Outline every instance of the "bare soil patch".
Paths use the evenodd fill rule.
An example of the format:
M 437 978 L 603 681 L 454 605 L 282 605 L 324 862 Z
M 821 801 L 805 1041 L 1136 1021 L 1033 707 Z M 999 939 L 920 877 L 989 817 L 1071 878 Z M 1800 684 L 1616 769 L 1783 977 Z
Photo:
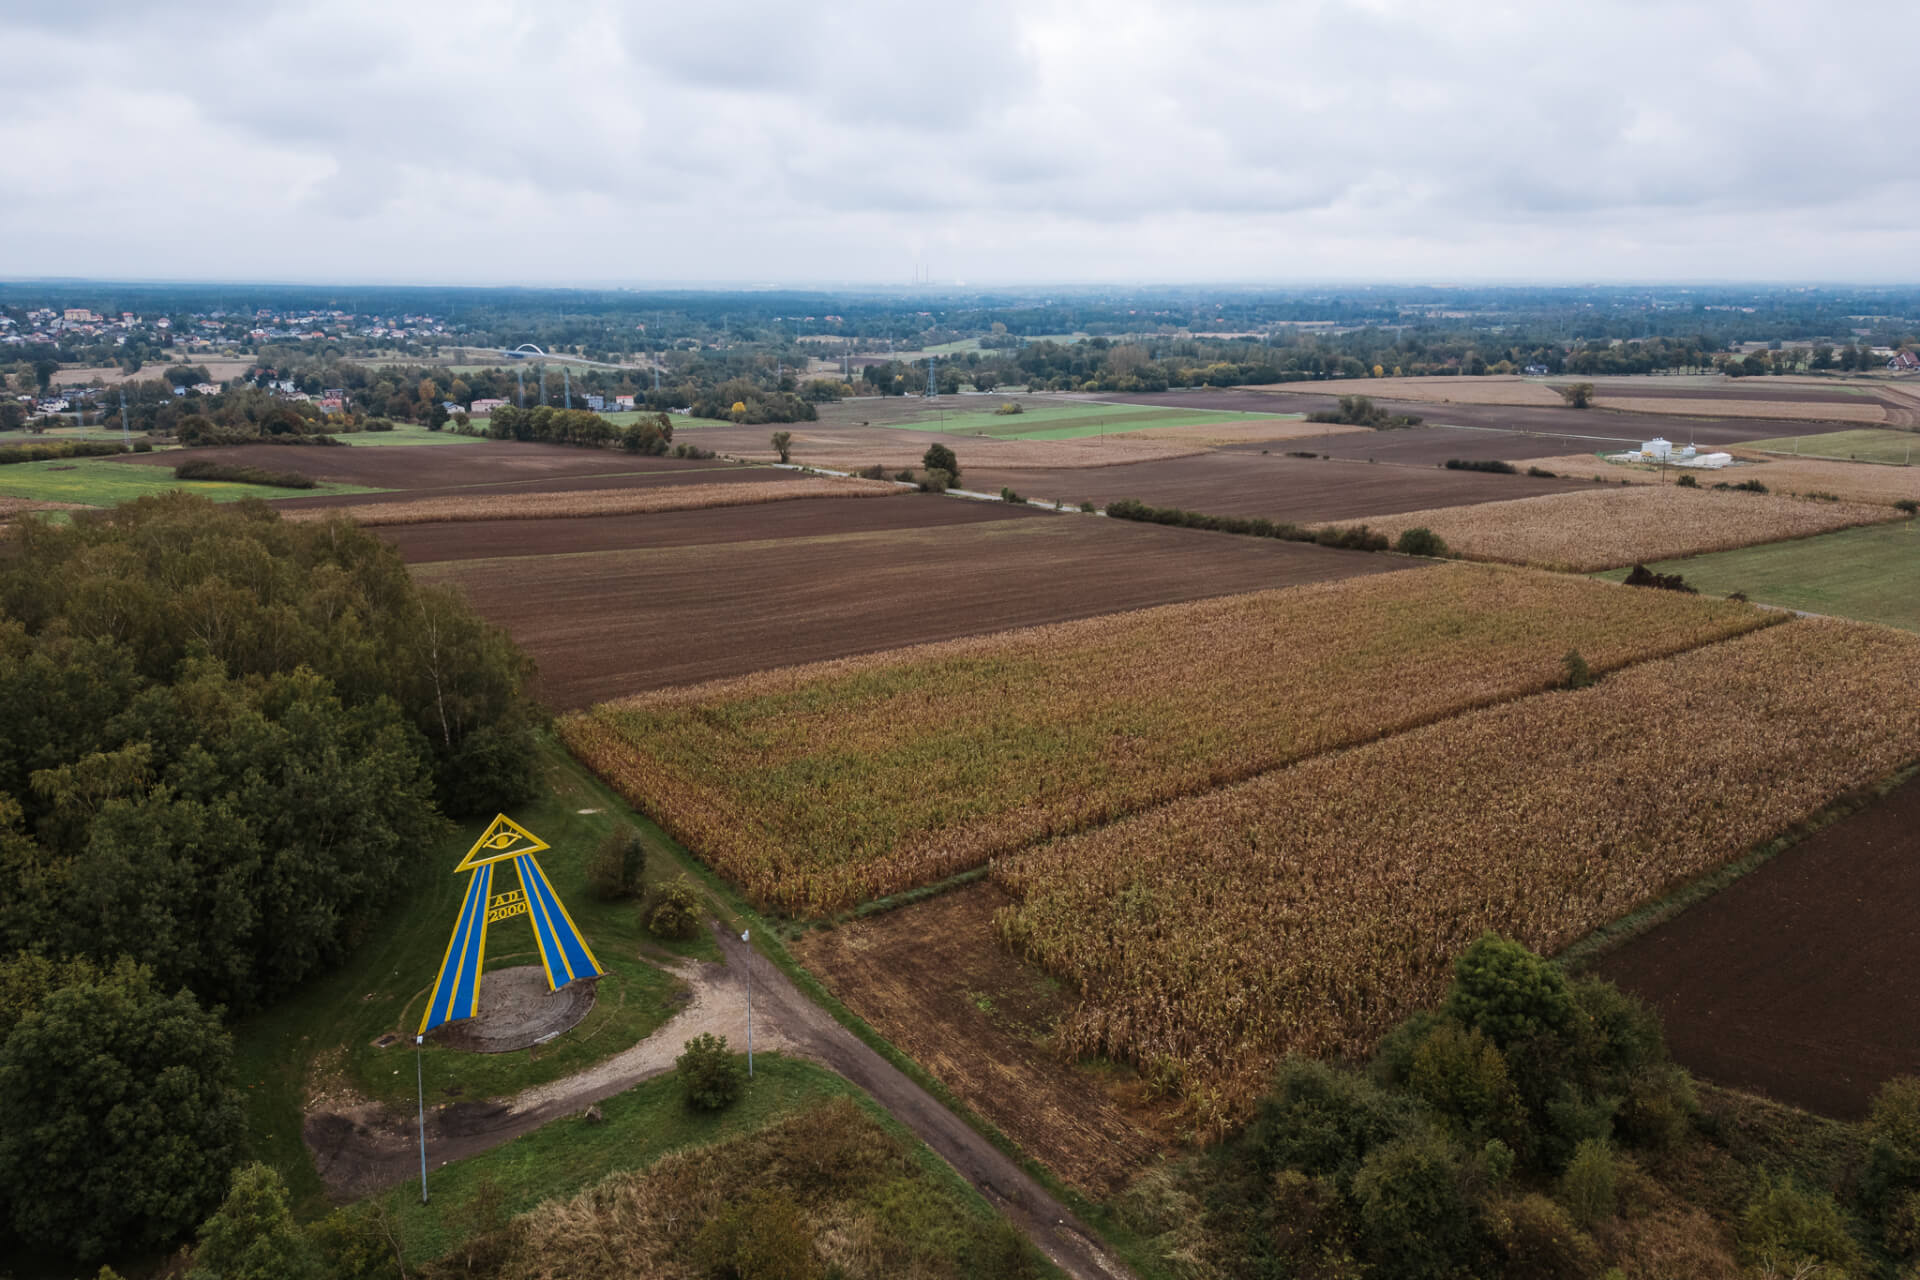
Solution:
M 1316 438 L 1347 434 L 1375 434 L 1370 428 L 1338 424 L 1320 424 L 1303 421 L 1228 421 L 1216 423 L 1198 423 L 1175 426 L 1155 427 L 1124 433 L 1115 438 L 1123 440 L 1175 441 L 1213 447 L 1298 441 L 1310 437 Z
M 1159 1129 L 1168 1118 L 1146 1103 L 1133 1073 L 1078 1067 L 1052 1043 L 1055 1026 L 1072 1012 L 1075 1000 L 1047 975 L 1014 959 L 992 936 L 992 913 L 1012 901 L 996 886 L 983 882 L 935 898 L 801 937 L 792 948 L 845 1004 L 1019 1145 L 1083 1193 L 1103 1199 L 1156 1157 L 1167 1144 Z
M 321 481 L 397 490 L 418 490 L 488 484 L 547 482 L 547 488 L 567 487 L 550 483 L 556 479 L 615 475 L 636 476 L 711 469 L 724 464 L 687 459 L 641 457 L 619 451 L 502 441 L 484 441 L 453 448 L 430 446 L 398 446 L 375 448 L 252 445 L 128 455 L 113 460 L 130 465 L 173 466 L 185 457 L 297 471 Z
M 1558 393 L 1546 383 L 1514 376 L 1491 375 L 1482 377 L 1390 377 L 1268 384 L 1250 390 L 1331 397 L 1352 395 L 1442 403 L 1465 403 L 1495 405 L 1559 406 L 1562 402 Z
M 747 505 L 806 499 L 897 497 L 907 490 L 886 482 L 834 477 L 807 477 L 784 471 L 780 482 L 679 484 L 594 491 L 522 492 L 416 498 L 409 501 L 312 508 L 288 513 L 289 519 L 310 521 L 340 515 L 367 526 L 589 517 Z
M 783 519 L 777 538 L 742 541 L 731 527 L 751 525 L 779 506 L 713 509 L 708 517 L 730 532 L 710 543 L 546 556 L 530 536 L 515 557 L 416 565 L 423 580 L 459 584 L 482 614 L 506 629 L 541 665 L 536 692 L 555 708 L 578 708 L 619 695 L 770 668 L 1155 605 L 1403 568 L 1395 559 L 1316 547 L 995 506 L 1003 520 L 845 533 L 843 508 L 894 503 L 801 502 L 818 520 L 811 530 Z
M 1651 1003 L 1660 1012 L 1675 1059 L 1711 1080 L 1848 1120 L 1861 1118 L 1877 1086 L 1896 1075 L 1920 1071 L 1920 995 L 1912 978 L 1920 965 L 1920 784 L 1909 780 L 1878 802 L 1826 828 L 1681 914 L 1605 955 L 1595 965 L 1601 974 Z
M 528 964 L 489 972 L 483 975 L 477 1016 L 463 1022 L 446 1025 L 431 1033 L 434 1040 L 443 1046 L 475 1052 L 496 1053 L 525 1049 L 556 1036 L 579 1024 L 594 1007 L 597 984 L 591 981 L 573 982 L 557 991 L 549 990 L 543 967 Z
M 1062 440 L 1004 440 L 964 434 L 871 425 L 795 424 L 787 429 L 792 432 L 791 459 L 795 463 L 851 472 L 877 464 L 889 472 L 919 467 L 928 446 L 941 442 L 954 450 L 963 470 L 962 483 L 971 488 L 973 469 L 986 466 L 1027 466 L 1045 468 L 1077 468 L 1184 456 L 1200 452 L 1205 446 L 1191 441 L 1141 438 L 1140 433 Z M 688 432 L 686 438 L 726 456 L 761 462 L 777 460 L 766 427 L 713 427 Z
M 1386 466 L 1235 451 L 1170 460 L 1067 472 L 983 467 L 966 473 L 968 486 L 995 492 L 1004 485 L 1031 499 L 1063 500 L 1072 505 L 1088 499 L 1100 507 L 1124 497 L 1152 504 L 1222 515 L 1256 516 L 1298 522 L 1343 519 L 1424 508 L 1488 502 L 1567 491 L 1571 482 L 1443 469 L 1436 466 Z
M 1593 402 L 1599 407 L 1625 410 L 1641 414 L 1789 420 L 1812 418 L 1857 424 L 1879 424 L 1886 420 L 1886 409 L 1877 401 L 1853 398 L 1844 401 L 1785 399 L 1760 399 L 1747 396 L 1716 396 L 1704 395 L 1659 397 L 1647 395 L 1622 396 L 1600 393 Z
M 500 523 L 453 522 L 386 527 L 381 533 L 410 563 L 506 557 L 527 554 L 557 556 L 592 552 L 709 545 L 819 536 L 823 532 L 822 511 L 806 503 L 781 503 L 731 513 L 724 518 L 702 509 L 583 519 L 556 518 Z M 832 505 L 831 530 L 842 534 L 873 533 L 997 522 L 1027 514 L 993 503 L 950 500 L 905 492 L 897 500 L 881 503 L 824 499 Z

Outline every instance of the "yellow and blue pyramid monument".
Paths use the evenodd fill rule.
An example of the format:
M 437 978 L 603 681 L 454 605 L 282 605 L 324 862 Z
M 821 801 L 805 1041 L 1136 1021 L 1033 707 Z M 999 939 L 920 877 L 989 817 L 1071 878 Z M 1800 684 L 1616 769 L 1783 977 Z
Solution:
M 518 915 L 528 915 L 550 989 L 556 990 L 572 982 L 600 977 L 604 973 L 533 855 L 552 847 L 502 813 L 495 818 L 453 871 L 456 875 L 466 871 L 471 876 L 459 916 L 418 1033 L 422 1035 L 442 1025 L 473 1017 L 477 1012 L 488 925 Z M 494 895 L 494 882 L 502 864 L 511 864 L 519 887 Z

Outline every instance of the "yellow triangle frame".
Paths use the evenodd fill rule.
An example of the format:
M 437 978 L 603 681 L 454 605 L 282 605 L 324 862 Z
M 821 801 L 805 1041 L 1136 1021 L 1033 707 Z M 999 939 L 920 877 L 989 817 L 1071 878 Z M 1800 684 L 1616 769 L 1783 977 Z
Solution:
M 455 874 L 476 869 L 481 866 L 547 850 L 552 846 L 503 814 L 499 814 L 472 847 L 454 870 Z

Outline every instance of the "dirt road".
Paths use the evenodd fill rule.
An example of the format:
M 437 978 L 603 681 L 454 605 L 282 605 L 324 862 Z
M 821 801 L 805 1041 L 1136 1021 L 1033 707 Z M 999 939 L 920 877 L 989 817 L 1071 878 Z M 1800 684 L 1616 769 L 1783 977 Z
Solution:
M 428 1122 L 428 1157 L 435 1167 L 490 1149 L 671 1069 L 684 1040 L 707 1031 L 724 1035 L 737 1047 L 746 1043 L 744 976 L 750 971 L 754 985 L 754 1046 L 757 1051 L 777 1049 L 816 1061 L 862 1088 L 961 1174 L 1074 1280 L 1126 1280 L 1131 1274 L 1043 1187 L 994 1146 L 802 994 L 783 973 L 728 931 L 717 932 L 727 965 L 686 964 L 677 971 L 693 991 L 688 1006 L 646 1040 L 576 1076 L 528 1091 L 507 1102 L 453 1104 L 432 1112 Z M 336 1200 L 357 1198 L 417 1175 L 418 1159 L 413 1115 L 370 1104 L 346 1110 L 316 1111 L 305 1120 L 305 1136 L 319 1174 Z

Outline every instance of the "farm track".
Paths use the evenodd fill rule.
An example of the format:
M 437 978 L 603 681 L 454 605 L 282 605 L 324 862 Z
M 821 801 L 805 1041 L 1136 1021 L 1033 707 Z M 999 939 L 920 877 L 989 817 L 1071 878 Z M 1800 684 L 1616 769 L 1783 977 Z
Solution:
M 695 992 L 692 1004 L 653 1035 L 597 1067 L 503 1102 L 457 1104 L 439 1109 L 430 1119 L 429 1158 L 441 1164 L 478 1155 L 669 1071 L 683 1041 L 706 1030 L 727 1035 L 731 1043 L 744 1044 L 745 974 L 752 972 L 756 1049 L 781 1049 L 816 1062 L 858 1086 L 958 1172 L 1073 1280 L 1129 1280 L 1130 1273 L 1099 1244 L 1098 1237 L 1011 1159 L 799 991 L 780 970 L 760 958 L 730 930 L 713 927 L 727 964 L 684 966 L 682 974 Z M 355 1198 L 408 1180 L 418 1169 L 411 1114 L 364 1107 L 308 1115 L 304 1133 L 323 1179 L 336 1200 Z

